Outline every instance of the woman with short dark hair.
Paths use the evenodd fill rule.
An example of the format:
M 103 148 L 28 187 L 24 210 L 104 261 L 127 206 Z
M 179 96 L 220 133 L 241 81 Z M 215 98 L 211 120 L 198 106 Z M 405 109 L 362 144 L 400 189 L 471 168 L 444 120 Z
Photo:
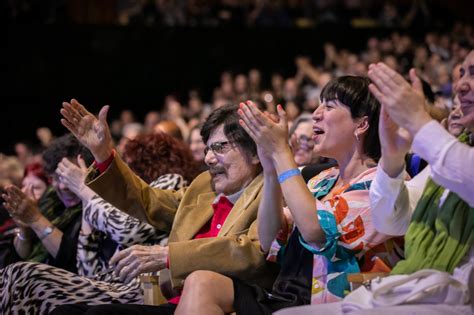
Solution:
M 321 104 L 313 113 L 313 137 L 316 152 L 322 156 L 335 159 L 339 165 L 322 172 L 310 180 L 306 185 L 298 169 L 287 141 L 288 133 L 286 114 L 279 105 L 278 112 L 281 119 L 276 123 L 249 101 L 240 106 L 241 124 L 257 144 L 257 149 L 264 172 L 264 192 L 259 206 L 258 227 L 261 249 L 269 254 L 268 259 L 281 262 L 281 270 L 271 292 L 253 284 L 247 283 L 235 278 L 207 271 L 198 271 L 190 275 L 186 280 L 181 301 L 177 309 L 177 314 L 218 314 L 234 312 L 238 314 L 270 314 L 280 309 L 297 305 L 326 303 L 342 299 L 345 291 L 350 289 L 346 277 L 347 273 L 363 271 L 388 271 L 395 261 L 385 244 L 392 237 L 374 231 L 370 217 L 369 187 L 375 173 L 375 166 L 380 156 L 380 145 L 377 131 L 380 105 L 368 90 L 369 80 L 361 77 L 345 76 L 329 82 L 321 93 Z M 284 212 L 282 205 L 283 198 L 288 207 Z

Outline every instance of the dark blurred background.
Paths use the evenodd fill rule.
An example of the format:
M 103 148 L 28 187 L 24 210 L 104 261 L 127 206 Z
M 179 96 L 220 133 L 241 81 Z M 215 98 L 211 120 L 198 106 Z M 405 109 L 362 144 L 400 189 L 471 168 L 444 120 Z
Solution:
M 235 73 L 247 72 L 252 68 L 261 69 L 264 85 L 268 86 L 271 74 L 277 72 L 289 77 L 296 72 L 294 58 L 300 55 L 308 56 L 314 64 L 321 63 L 324 56 L 323 45 L 326 41 L 355 52 L 365 49 L 369 37 L 383 37 L 395 31 L 421 41 L 428 30 L 450 33 L 457 23 L 473 24 L 474 1 L 359 1 L 355 0 L 291 1 L 237 1 L 233 0 L 213 1 L 164 1 L 103 0 L 21 1 L 9 0 L 4 2 L 4 19 L 7 23 L 7 44 L 4 53 L 4 66 L 1 113 L 2 117 L 0 152 L 12 154 L 14 143 L 25 140 L 34 141 L 37 127 L 48 126 L 55 135 L 60 135 L 66 131 L 60 124 L 59 111 L 62 101 L 76 98 L 90 108 L 97 111 L 104 104 L 111 104 L 110 119 L 116 117 L 123 108 L 132 109 L 140 120 L 147 111 L 161 109 L 166 95 L 172 94 L 185 103 L 190 89 L 197 89 L 205 102 L 211 100 L 213 88 L 219 84 L 221 72 L 229 70 Z

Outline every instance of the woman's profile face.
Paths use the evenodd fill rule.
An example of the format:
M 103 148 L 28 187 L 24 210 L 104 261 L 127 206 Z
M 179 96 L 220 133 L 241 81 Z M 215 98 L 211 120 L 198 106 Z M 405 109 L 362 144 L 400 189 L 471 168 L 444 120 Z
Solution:
M 357 145 L 357 140 L 355 136 L 355 131 L 357 128 L 357 123 L 352 117 L 349 107 L 336 100 L 325 101 L 324 99 L 322 103 L 313 113 L 313 139 L 315 143 L 314 151 L 319 155 L 326 157 L 338 159 L 344 158 L 344 155 L 348 154 Z
M 47 188 L 47 184 L 42 180 L 36 176 L 32 174 L 29 174 L 23 179 L 22 184 L 22 191 L 27 192 L 31 190 L 35 199 L 35 200 L 39 200 L 46 190 Z

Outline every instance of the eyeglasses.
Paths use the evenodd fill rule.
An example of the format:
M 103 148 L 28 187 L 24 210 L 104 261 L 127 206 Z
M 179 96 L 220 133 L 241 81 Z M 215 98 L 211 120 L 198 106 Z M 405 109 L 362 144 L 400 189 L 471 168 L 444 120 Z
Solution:
M 215 142 L 204 148 L 204 155 L 208 155 L 207 154 L 211 149 L 214 154 L 222 154 L 226 153 L 226 150 L 230 144 L 230 142 L 228 141 L 223 141 L 221 142 Z
M 300 135 L 297 139 L 298 146 L 299 145 L 305 145 L 309 147 L 310 148 L 314 147 L 315 143 L 313 139 L 310 137 L 304 135 Z

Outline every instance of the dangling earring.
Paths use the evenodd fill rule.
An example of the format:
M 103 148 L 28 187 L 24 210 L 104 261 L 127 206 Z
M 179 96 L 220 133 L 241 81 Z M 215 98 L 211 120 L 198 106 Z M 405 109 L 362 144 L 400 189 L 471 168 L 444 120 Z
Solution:
M 355 137 L 358 143 L 359 142 L 360 142 L 359 136 L 357 132 L 354 132 Z

